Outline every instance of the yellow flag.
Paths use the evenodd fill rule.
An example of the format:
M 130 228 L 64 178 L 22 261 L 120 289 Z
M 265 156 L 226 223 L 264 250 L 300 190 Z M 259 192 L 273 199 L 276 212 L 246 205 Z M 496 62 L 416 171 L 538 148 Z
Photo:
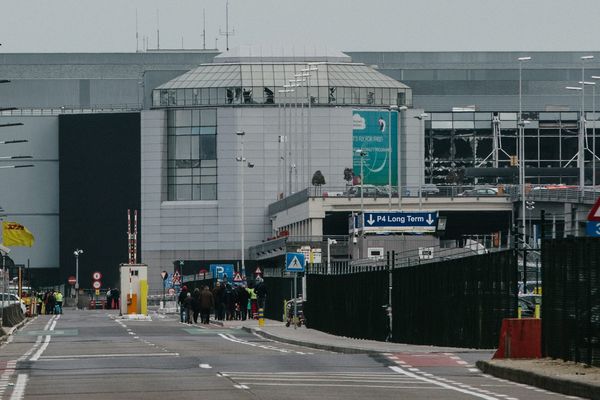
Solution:
M 3 221 L 2 224 L 3 240 L 3 244 L 8 247 L 15 246 L 24 246 L 31 247 L 35 240 L 33 235 L 27 228 L 20 224 L 15 222 L 11 222 Z

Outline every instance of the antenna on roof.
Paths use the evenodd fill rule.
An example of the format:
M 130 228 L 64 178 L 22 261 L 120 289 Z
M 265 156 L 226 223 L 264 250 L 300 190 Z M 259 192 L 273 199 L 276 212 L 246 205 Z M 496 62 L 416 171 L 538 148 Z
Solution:
M 228 11 L 229 7 L 229 0 L 227 0 L 226 3 L 226 28 L 224 32 L 222 32 L 219 28 L 219 32 L 221 36 L 222 35 L 226 37 L 226 50 L 229 51 L 229 36 L 235 34 L 235 28 L 231 31 L 229 31 L 229 15 Z
M 138 22 L 138 9 L 136 8 L 135 16 L 136 20 L 136 35 L 135 33 L 136 39 L 136 52 L 139 52 L 139 39 Z
M 157 14 L 157 49 L 160 49 L 160 39 L 159 22 L 159 12 L 158 8 L 156 12 Z
M 203 41 L 203 50 L 206 50 L 206 21 L 205 14 L 205 10 L 203 7 L 203 29 L 202 33 Z

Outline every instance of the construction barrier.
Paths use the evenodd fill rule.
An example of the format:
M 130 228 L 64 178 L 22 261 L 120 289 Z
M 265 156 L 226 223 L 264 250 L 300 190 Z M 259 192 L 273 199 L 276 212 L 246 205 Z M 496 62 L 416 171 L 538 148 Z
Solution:
M 2 321 L 2 325 L 5 327 L 12 327 L 18 324 L 23 321 L 25 317 L 19 304 L 12 304 L 8 306 L 3 308 Z
M 499 346 L 493 357 L 494 359 L 513 358 L 541 358 L 541 319 L 533 318 L 526 318 L 522 319 L 512 318 L 503 319 L 500 333 Z

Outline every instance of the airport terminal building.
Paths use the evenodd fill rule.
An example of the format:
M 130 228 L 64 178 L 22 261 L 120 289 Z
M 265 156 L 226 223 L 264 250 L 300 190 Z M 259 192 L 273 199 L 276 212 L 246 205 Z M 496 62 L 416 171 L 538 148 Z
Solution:
M 321 215 L 287 224 L 273 220 L 269 205 L 290 198 L 308 188 L 331 192 L 347 184 L 343 171 L 350 167 L 356 176 L 363 161 L 365 184 L 410 186 L 425 182 L 456 185 L 460 171 L 470 167 L 509 169 L 510 157 L 516 153 L 516 132 L 519 97 L 519 57 L 526 55 L 534 59 L 522 65 L 522 105 L 530 124 L 526 128 L 526 167 L 552 170 L 549 174 L 527 176 L 529 183 L 576 182 L 576 178 L 560 170 L 574 166 L 582 94 L 564 90 L 581 80 L 581 54 L 572 52 L 522 53 L 506 52 L 334 52 L 287 57 L 240 48 L 220 55 L 217 51 L 163 51 L 123 54 L 0 54 L 0 78 L 11 82 L 0 85 L 0 108 L 12 108 L 0 112 L 0 124 L 24 124 L 0 128 L 1 140 L 26 139 L 30 142 L 1 148 L 4 155 L 32 154 L 35 167 L 3 171 L 6 186 L 11 188 L 0 200 L 9 220 L 19 220 L 37 235 L 35 247 L 15 249 L 13 259 L 61 280 L 74 273 L 73 249 L 86 249 L 80 261 L 82 276 L 96 270 L 104 271 L 107 287 L 116 279 L 116 265 L 127 260 L 126 209 L 139 209 L 141 214 L 139 259 L 150 265 L 150 288 L 158 288 L 160 271 L 183 259 L 193 270 L 210 262 L 239 262 L 241 229 L 244 225 L 246 257 L 251 258 L 248 249 L 283 231 L 300 236 L 327 234 Z M 585 95 L 588 147 L 595 145 L 591 89 Z M 596 60 L 584 65 L 589 75 L 600 75 Z M 317 170 L 324 176 L 325 185 L 312 185 Z M 244 187 L 244 224 L 240 207 L 242 183 Z M 507 174 L 502 181 L 510 183 L 514 176 Z M 5 166 L 21 161 L 0 160 Z M 367 149 L 367 156 L 356 155 L 360 149 Z M 591 151 L 586 151 L 586 162 L 591 161 Z M 496 148 L 497 159 L 489 158 Z

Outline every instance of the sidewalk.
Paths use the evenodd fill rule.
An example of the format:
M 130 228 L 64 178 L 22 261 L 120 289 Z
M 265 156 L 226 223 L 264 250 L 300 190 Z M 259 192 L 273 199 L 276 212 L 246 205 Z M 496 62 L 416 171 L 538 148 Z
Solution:
M 586 366 L 581 364 L 548 359 L 526 360 L 491 360 L 493 350 L 485 350 L 415 345 L 383 342 L 342 337 L 329 334 L 302 326 L 301 328 L 285 327 L 284 322 L 265 319 L 265 325 L 259 328 L 257 320 L 235 321 L 217 321 L 211 320 L 212 323 L 229 328 L 239 328 L 276 341 L 336 352 L 354 354 L 398 353 L 413 353 L 417 352 L 430 353 L 478 353 L 480 359 L 477 363 L 477 367 L 484 373 L 500 378 L 525 384 L 568 395 L 600 400 L 600 368 Z
M 414 345 L 359 339 L 337 336 L 302 326 L 298 328 L 286 327 L 284 323 L 280 321 L 265 319 L 264 327 L 259 327 L 257 320 L 235 321 L 216 321 L 211 319 L 211 322 L 229 328 L 240 328 L 270 339 L 286 343 L 299 345 L 307 347 L 343 353 L 355 354 L 360 353 L 366 354 L 407 352 L 440 353 L 449 352 L 456 353 L 469 352 L 481 353 L 483 358 L 491 357 L 493 351 L 489 350 L 466 349 L 462 348 Z

